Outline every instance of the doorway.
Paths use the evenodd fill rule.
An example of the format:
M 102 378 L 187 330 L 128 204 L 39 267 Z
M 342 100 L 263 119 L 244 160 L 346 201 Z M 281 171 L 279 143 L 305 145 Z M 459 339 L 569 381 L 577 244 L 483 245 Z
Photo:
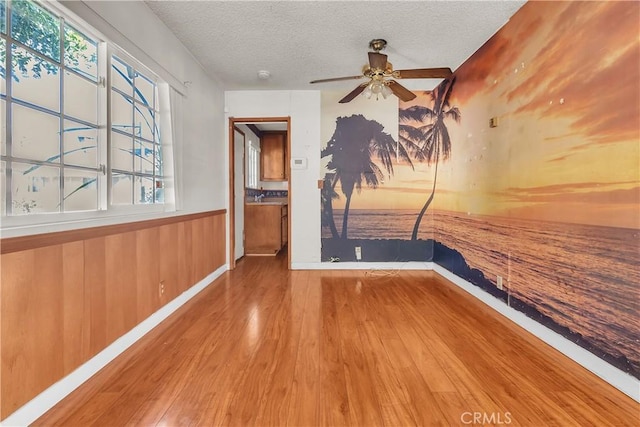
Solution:
M 278 195 L 277 199 L 286 204 L 287 215 L 282 224 L 282 235 L 291 236 L 291 183 L 290 172 L 291 122 L 290 117 L 231 118 L 229 120 L 229 228 L 229 250 L 228 257 L 230 269 L 234 269 L 238 260 L 245 255 L 245 204 L 255 199 L 262 200 L 267 196 Z M 265 136 L 275 132 L 286 133 L 284 155 L 284 165 L 286 182 L 273 180 L 263 181 L 260 173 L 261 165 L 260 151 L 261 139 Z M 289 238 L 289 242 L 283 250 L 286 254 L 286 266 L 291 269 L 291 243 Z M 264 200 L 273 200 L 272 197 Z

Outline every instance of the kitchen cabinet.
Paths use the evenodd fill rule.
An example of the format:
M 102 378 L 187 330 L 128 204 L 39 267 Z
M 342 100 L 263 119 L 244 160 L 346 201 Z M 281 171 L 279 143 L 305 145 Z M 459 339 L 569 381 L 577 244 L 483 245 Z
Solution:
M 245 206 L 245 239 L 244 243 L 245 251 L 245 255 L 275 255 L 287 244 L 288 238 L 288 208 L 286 203 L 262 202 L 264 203 L 247 203 Z
M 281 247 L 284 247 L 288 242 L 288 207 L 286 204 L 282 206 L 281 213 Z
M 264 132 L 261 137 L 260 170 L 260 179 L 263 181 L 287 181 L 286 161 L 287 157 L 286 149 L 287 145 L 287 136 L 286 132 Z

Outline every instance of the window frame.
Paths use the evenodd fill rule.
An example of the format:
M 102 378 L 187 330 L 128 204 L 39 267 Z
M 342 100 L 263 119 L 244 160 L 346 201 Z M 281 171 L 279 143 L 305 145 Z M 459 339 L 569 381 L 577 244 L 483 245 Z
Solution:
M 247 172 L 247 187 L 254 189 L 259 189 L 260 182 L 259 178 L 260 174 L 259 168 L 260 164 L 260 150 L 259 146 L 256 146 L 252 140 L 248 140 L 247 147 L 247 163 L 245 167 Z
M 123 174 L 137 178 L 151 178 L 155 186 L 156 179 L 160 178 L 163 183 L 165 190 L 167 177 L 164 173 L 156 174 L 156 150 L 161 150 L 163 162 L 166 157 L 166 144 L 163 144 L 162 139 L 156 143 L 155 136 L 153 140 L 141 137 L 136 138 L 136 134 L 114 130 L 111 116 L 112 112 L 112 102 L 114 93 L 129 97 L 133 102 L 132 115 L 132 124 L 135 120 L 135 105 L 140 104 L 135 95 L 129 96 L 113 85 L 112 78 L 112 61 L 115 56 L 121 62 L 133 67 L 135 71 L 143 74 L 144 78 L 153 82 L 155 89 L 153 110 L 155 114 L 153 121 L 158 130 L 162 134 L 161 126 L 162 120 L 160 112 L 160 90 L 159 86 L 162 82 L 159 76 L 123 50 L 114 45 L 110 45 L 107 49 L 107 77 L 106 81 L 108 102 L 107 132 L 108 136 L 107 141 L 109 157 L 107 172 L 108 193 L 107 198 L 108 210 L 148 211 L 150 206 L 166 205 L 167 201 L 160 203 L 155 203 L 155 194 L 153 203 L 144 204 L 133 201 L 131 205 L 125 204 L 113 204 L 112 180 L 114 173 Z M 136 140 L 154 144 L 153 167 L 153 173 L 137 172 L 134 164 L 131 170 L 115 169 L 111 157 L 113 151 L 113 145 L 112 138 L 113 132 L 125 137 L 131 137 L 135 148 Z M 135 165 L 135 153 L 131 158 Z M 141 205 L 145 208 L 135 208 Z M 132 183 L 134 190 L 136 184 Z
M 161 135 L 159 142 L 163 164 L 161 171 L 156 175 L 156 167 L 154 162 L 153 188 L 156 176 L 162 180 L 165 194 L 163 203 L 156 202 L 149 204 L 141 204 L 115 205 L 111 203 L 112 172 L 111 151 L 111 59 L 113 54 L 126 61 L 155 83 L 155 104 L 153 108 L 156 113 L 171 114 L 168 108 L 162 108 L 163 102 L 168 104 L 169 100 L 161 100 L 160 85 L 167 84 L 158 74 L 111 41 L 92 26 L 86 23 L 65 7 L 54 1 L 33 1 L 59 19 L 61 53 L 59 67 L 60 79 L 59 96 L 60 103 L 57 115 L 62 130 L 66 119 L 81 124 L 87 124 L 97 128 L 98 135 L 97 148 L 97 168 L 65 165 L 63 161 L 64 151 L 64 132 L 60 131 L 59 194 L 60 199 L 64 200 L 64 175 L 62 171 L 68 167 L 75 170 L 88 170 L 97 173 L 97 206 L 96 210 L 72 211 L 63 211 L 63 204 L 58 212 L 12 215 L 6 209 L 11 203 L 12 189 L 11 174 L 4 170 L 1 177 L 4 186 L 6 203 L 4 215 L 0 216 L 0 230 L 4 236 L 8 234 L 13 235 L 31 234 L 34 227 L 56 226 L 78 222 L 128 222 L 117 219 L 125 216 L 129 222 L 132 215 L 144 219 L 175 211 L 175 193 L 167 197 L 167 180 L 176 179 L 167 175 L 167 162 L 173 162 L 172 144 L 169 131 L 161 128 L 166 121 L 156 114 L 154 121 Z M 96 43 L 97 51 L 97 124 L 92 124 L 64 114 L 64 81 L 65 71 L 85 79 L 88 78 L 65 64 L 64 51 L 64 38 L 65 24 Z M 14 100 L 10 95 L 11 65 L 11 56 L 9 52 L 14 41 L 11 32 L 11 7 L 8 0 L 1 6 L 6 6 L 6 31 L 1 37 L 5 40 L 7 52 L 5 62 L 7 86 L 3 97 L 6 109 L 2 118 L 5 123 L 5 133 L 7 152 L 2 157 L 6 170 L 17 158 L 9 155 L 12 135 L 11 109 L 13 104 L 24 105 L 24 101 Z M 37 54 L 49 62 L 56 63 L 45 55 Z M 30 52 L 38 53 L 26 46 Z M 26 48 L 23 44 L 19 43 L 20 48 Z

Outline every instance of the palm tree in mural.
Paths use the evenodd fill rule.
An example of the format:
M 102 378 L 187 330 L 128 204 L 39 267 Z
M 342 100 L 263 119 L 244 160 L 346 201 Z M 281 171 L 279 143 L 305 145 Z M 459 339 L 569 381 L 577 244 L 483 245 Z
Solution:
M 321 215 L 321 222 L 322 226 L 328 226 L 334 239 L 340 238 L 336 227 L 333 212 L 333 208 L 332 204 L 334 200 L 339 198 L 339 194 L 335 190 L 335 173 L 326 173 L 325 176 L 321 193 L 321 206 L 322 210 Z
M 346 240 L 348 232 L 348 218 L 352 195 L 354 190 L 360 192 L 364 184 L 371 188 L 376 188 L 384 180 L 385 170 L 389 178 L 393 173 L 393 160 L 404 161 L 413 167 L 410 157 L 404 145 L 397 142 L 388 133 L 384 132 L 384 127 L 376 121 L 367 119 L 362 115 L 353 115 L 349 117 L 337 117 L 335 131 L 326 148 L 322 150 L 321 157 L 331 156 L 326 168 L 334 173 L 331 185 L 332 189 L 339 182 L 346 199 L 344 208 L 341 238 Z M 374 158 L 380 162 L 381 168 L 375 163 Z
M 449 101 L 456 77 L 444 81 L 431 93 L 432 101 L 432 107 L 417 105 L 404 109 L 399 109 L 399 117 L 402 122 L 424 122 L 428 120 L 428 124 L 417 127 L 406 124 L 399 124 L 399 138 L 401 142 L 414 144 L 420 148 L 411 152 L 418 161 L 425 161 L 429 164 L 435 164 L 433 183 L 430 195 L 419 213 L 413 228 L 411 240 L 417 240 L 418 230 L 424 214 L 434 198 L 439 160 L 445 160 L 449 158 L 451 150 L 451 140 L 449 132 L 445 123 L 445 119 L 452 119 L 456 122 L 460 121 L 461 114 L 457 106 L 451 107 Z

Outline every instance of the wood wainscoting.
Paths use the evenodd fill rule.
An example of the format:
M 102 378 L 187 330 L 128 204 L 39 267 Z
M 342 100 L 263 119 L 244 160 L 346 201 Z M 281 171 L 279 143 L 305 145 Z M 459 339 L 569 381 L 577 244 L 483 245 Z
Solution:
M 1 241 L 0 334 L 0 420 L 4 419 L 21 406 L 84 363 L 166 304 L 224 264 L 226 252 L 225 229 L 226 210 L 213 211 L 138 222 L 5 239 Z

